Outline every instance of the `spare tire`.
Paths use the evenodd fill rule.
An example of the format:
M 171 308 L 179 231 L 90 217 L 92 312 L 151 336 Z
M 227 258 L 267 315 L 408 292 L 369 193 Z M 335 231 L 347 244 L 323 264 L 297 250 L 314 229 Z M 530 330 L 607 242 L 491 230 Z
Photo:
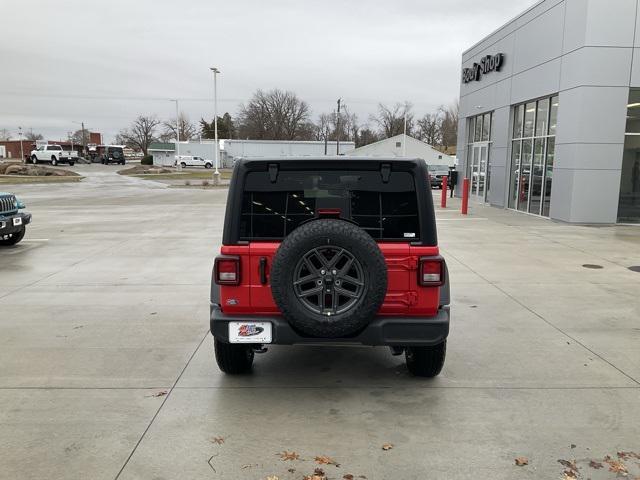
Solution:
M 384 256 L 371 236 L 355 225 L 344 220 L 330 219 L 320 219 L 301 225 L 285 238 L 274 255 L 271 273 L 271 289 L 274 300 L 284 317 L 293 328 L 309 336 L 327 338 L 343 337 L 357 332 L 366 326 L 377 313 L 383 302 L 387 289 L 387 271 Z

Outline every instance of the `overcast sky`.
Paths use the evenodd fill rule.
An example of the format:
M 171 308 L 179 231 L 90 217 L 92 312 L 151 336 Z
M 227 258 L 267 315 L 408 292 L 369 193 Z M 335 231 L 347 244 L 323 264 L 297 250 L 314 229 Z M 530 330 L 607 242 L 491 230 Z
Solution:
M 218 83 L 219 112 L 234 112 L 255 90 L 277 88 L 292 90 L 311 105 L 314 119 L 320 113 L 333 111 L 338 97 L 365 122 L 378 103 L 412 102 L 418 116 L 458 97 L 461 52 L 531 5 L 534 0 L 346 0 L 227 0 L 126 0 L 91 1 L 63 0 L 2 0 L 0 7 L 0 127 L 16 133 L 18 125 L 42 133 L 49 139 L 66 138 L 67 132 L 80 128 L 75 122 L 83 121 L 90 130 L 103 132 L 108 142 L 138 114 L 155 114 L 164 119 L 175 115 L 175 106 L 168 99 L 181 98 L 180 108 L 193 120 L 213 117 L 213 82 L 208 67 L 217 66 L 222 72 Z

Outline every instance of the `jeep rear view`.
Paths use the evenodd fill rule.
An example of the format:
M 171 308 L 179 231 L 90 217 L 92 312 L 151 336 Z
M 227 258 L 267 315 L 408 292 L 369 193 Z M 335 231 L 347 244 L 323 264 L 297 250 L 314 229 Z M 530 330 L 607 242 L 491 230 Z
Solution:
M 211 324 L 218 367 L 228 374 L 243 373 L 251 369 L 255 352 L 264 352 L 269 344 L 294 345 L 307 344 L 389 346 L 393 354 L 405 354 L 408 370 L 415 375 L 431 377 L 439 374 L 444 363 L 449 323 L 449 285 L 446 264 L 438 249 L 434 211 L 426 164 L 423 160 L 335 157 L 240 160 L 235 167 L 228 195 L 221 251 L 214 264 L 211 292 Z

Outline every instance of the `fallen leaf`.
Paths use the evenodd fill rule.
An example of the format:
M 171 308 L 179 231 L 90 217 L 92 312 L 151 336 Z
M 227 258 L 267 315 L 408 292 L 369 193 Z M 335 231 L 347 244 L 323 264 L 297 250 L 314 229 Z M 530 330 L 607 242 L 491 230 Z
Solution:
M 382 450 L 386 451 L 391 450 L 394 446 L 395 445 L 388 443 L 386 443 L 382 445 Z
M 274 475 L 275 476 L 269 476 L 265 479 L 268 480 L 279 480 L 279 477 Z
M 592 460 L 589 462 L 589 466 L 592 468 L 596 469 L 600 469 L 604 467 L 604 466 L 602 463 Z
M 315 475 L 311 475 L 305 476 L 303 480 L 327 480 L 325 476 L 323 474 L 322 476 L 313 474 Z
M 571 470 L 577 471 L 578 469 L 577 465 L 575 460 L 571 461 L 560 459 L 556 461 L 565 467 Z
M 570 480 L 577 479 L 577 474 L 575 471 L 568 469 L 563 472 L 564 475 L 563 480 Z
M 150 395 L 152 397 L 160 397 L 164 396 L 168 394 L 168 392 L 167 390 L 163 390 L 161 391 L 160 391 Z
M 287 461 L 299 460 L 300 456 L 295 451 L 289 452 L 285 450 L 285 451 L 282 452 L 277 454 L 283 461 Z
M 621 452 L 617 452 L 618 459 L 619 458 L 623 460 L 627 460 L 630 458 L 640 459 L 640 454 L 630 451 L 619 451 Z
M 358 478 L 362 479 L 367 480 L 367 477 L 363 475 L 359 475 Z
M 214 444 L 222 445 L 224 442 L 224 438 L 222 437 L 212 437 L 210 440 L 211 443 L 216 443 Z
M 576 445 L 575 444 L 571 444 L 570 447 L 571 449 L 575 449 L 576 447 Z
M 529 461 L 528 458 L 524 457 L 518 457 L 516 458 L 515 459 L 515 464 L 518 466 L 523 466 L 528 465 Z
M 245 469 L 252 468 L 258 466 L 258 464 L 246 464 L 241 466 L 241 469 Z
M 626 465 L 622 462 L 613 460 L 609 462 L 606 462 L 610 465 L 609 470 L 610 471 L 617 474 L 628 474 L 628 471 Z
M 341 466 L 338 463 L 330 457 L 325 455 L 321 455 L 323 456 L 316 456 L 315 458 L 315 462 L 319 464 L 330 464 L 334 465 L 337 467 Z
M 347 474 L 343 475 L 343 480 L 354 480 L 354 476 L 351 474 Z
M 295 473 L 296 469 L 294 468 L 289 468 L 287 471 L 290 473 Z

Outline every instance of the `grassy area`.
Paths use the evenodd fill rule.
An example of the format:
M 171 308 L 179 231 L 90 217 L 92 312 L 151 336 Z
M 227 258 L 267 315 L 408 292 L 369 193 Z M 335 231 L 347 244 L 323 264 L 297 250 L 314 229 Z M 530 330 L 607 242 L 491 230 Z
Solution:
M 5 175 L 0 175 L 0 185 L 9 184 L 25 184 L 48 183 L 62 183 L 77 182 L 85 178 L 81 176 L 27 176 Z

